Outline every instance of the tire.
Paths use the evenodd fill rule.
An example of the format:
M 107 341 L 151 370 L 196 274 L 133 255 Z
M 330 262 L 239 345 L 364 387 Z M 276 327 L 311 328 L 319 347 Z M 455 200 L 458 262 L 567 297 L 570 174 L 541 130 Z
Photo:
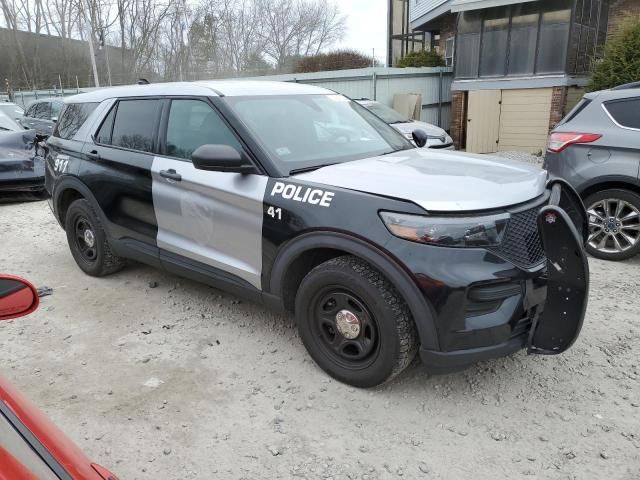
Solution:
M 336 379 L 352 386 L 366 388 L 376 386 L 388 381 L 403 371 L 414 359 L 418 346 L 418 339 L 414 322 L 406 303 L 391 283 L 378 271 L 365 262 L 353 256 L 343 256 L 328 261 L 312 269 L 302 281 L 298 290 L 295 303 L 296 320 L 301 338 L 311 357 L 323 370 Z M 338 313 L 349 311 L 339 319 Z
M 73 202 L 68 208 L 65 219 L 65 227 L 68 243 L 72 254 L 77 264 L 86 274 L 97 277 L 105 276 L 116 272 L 123 268 L 124 260 L 116 256 L 112 252 L 105 232 L 97 215 L 87 200 L 80 199 Z M 92 233 L 85 237 L 82 233 L 88 230 Z
M 597 258 L 605 260 L 620 261 L 633 257 L 640 252 L 640 196 L 633 192 L 622 189 L 609 189 L 592 194 L 585 199 L 585 204 L 588 212 L 589 222 L 589 240 L 586 246 L 588 253 Z M 617 211 L 617 206 L 621 206 L 621 210 Z M 606 207 L 609 212 L 604 212 Z

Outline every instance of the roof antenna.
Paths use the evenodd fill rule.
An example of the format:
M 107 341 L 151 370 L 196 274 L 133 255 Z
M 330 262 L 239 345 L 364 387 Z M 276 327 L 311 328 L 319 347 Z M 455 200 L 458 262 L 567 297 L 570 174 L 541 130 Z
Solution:
M 150 83 L 147 79 L 143 78 L 140 78 L 137 80 L 137 84 L 140 85 L 149 85 Z

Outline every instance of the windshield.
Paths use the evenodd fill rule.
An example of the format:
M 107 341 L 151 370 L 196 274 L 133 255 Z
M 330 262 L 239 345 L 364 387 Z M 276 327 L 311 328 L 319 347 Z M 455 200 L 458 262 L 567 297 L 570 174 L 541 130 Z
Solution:
M 17 105 L 7 104 L 0 104 L 0 112 L 4 113 L 11 118 L 16 119 L 21 118 L 24 112 L 22 108 Z
M 283 172 L 288 173 L 298 170 L 361 159 L 413 148 L 412 144 L 407 141 L 397 132 L 361 106 L 341 95 L 330 94 L 326 95 L 278 95 L 243 97 L 225 97 L 240 119 L 255 136 Z
M 405 117 L 401 114 L 389 107 L 377 102 L 372 102 L 361 104 L 366 108 L 382 119 L 385 122 L 389 124 L 400 123 L 409 123 L 413 121 Z

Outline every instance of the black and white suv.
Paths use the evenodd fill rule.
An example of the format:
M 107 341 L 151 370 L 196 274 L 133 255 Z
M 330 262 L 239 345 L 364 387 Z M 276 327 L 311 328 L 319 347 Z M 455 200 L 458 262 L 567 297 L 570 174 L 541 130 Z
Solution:
M 54 215 L 66 231 L 70 249 L 81 270 L 98 277 L 118 271 L 129 257 L 295 313 L 301 338 L 316 363 L 338 380 L 361 387 L 378 385 L 402 371 L 418 353 L 431 372 L 453 371 L 483 359 L 505 355 L 526 347 L 533 353 L 556 354 L 570 347 L 580 332 L 587 301 L 588 269 L 583 250 L 587 215 L 572 188 L 561 181 L 547 182 L 547 173 L 524 164 L 454 152 L 419 149 L 372 113 L 341 95 L 316 87 L 294 84 L 240 81 L 145 85 L 105 89 L 69 98 L 53 135 L 48 139 L 46 182 Z

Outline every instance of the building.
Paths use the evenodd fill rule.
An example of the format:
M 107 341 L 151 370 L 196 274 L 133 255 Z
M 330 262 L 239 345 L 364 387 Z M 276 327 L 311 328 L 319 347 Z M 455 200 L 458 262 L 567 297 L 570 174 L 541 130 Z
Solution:
M 640 0 L 410 0 L 407 30 L 422 33 L 431 41 L 430 46 L 439 50 L 445 57 L 448 64 L 454 66 L 454 81 L 452 85 L 452 109 L 451 132 L 457 145 L 473 152 L 484 153 L 507 150 L 544 151 L 549 131 L 582 96 L 593 58 L 600 54 L 608 36 L 618 29 L 626 16 L 640 13 Z
M 409 27 L 409 22 L 410 2 L 415 0 L 388 0 L 388 34 L 387 67 L 395 67 L 400 59 L 404 57 L 406 53 L 427 48 L 430 35 L 427 33 L 419 31 L 412 31 Z

